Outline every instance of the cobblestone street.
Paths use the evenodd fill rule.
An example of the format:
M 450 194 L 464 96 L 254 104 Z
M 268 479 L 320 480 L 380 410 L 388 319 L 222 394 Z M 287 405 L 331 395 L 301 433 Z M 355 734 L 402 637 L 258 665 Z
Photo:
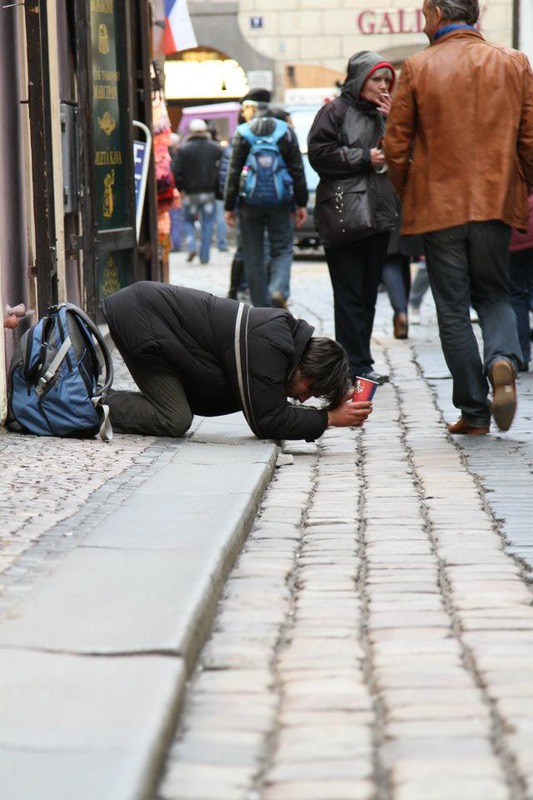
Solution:
M 531 602 L 533 479 L 533 378 L 528 372 L 519 377 L 519 409 L 512 430 L 483 437 L 450 437 L 444 425 L 458 415 L 451 403 L 451 383 L 441 354 L 432 299 L 426 295 L 419 326 L 412 326 L 407 341 L 394 340 L 389 299 L 380 293 L 372 344 L 377 370 L 389 373 L 392 381 L 377 390 L 372 416 L 362 430 L 329 429 L 317 443 L 285 442 L 281 454 L 273 443 L 255 441 L 239 415 L 213 420 L 198 418 L 183 441 L 118 435 L 109 443 L 3 435 L 0 439 L 2 458 L 0 577 L 0 783 L 7 800 L 310 800 L 533 800 L 533 610 Z M 331 288 L 323 260 L 295 260 L 290 308 L 322 334 L 333 334 Z M 211 265 L 186 264 L 183 252 L 171 255 L 171 281 L 226 295 L 231 254 L 214 252 Z M 131 383 L 118 361 L 116 386 Z
M 294 460 L 278 469 L 253 530 L 226 586 L 213 633 L 201 656 L 159 795 L 166 800 L 245 800 L 523 800 L 533 796 L 533 618 L 530 584 L 532 478 L 529 374 L 521 378 L 521 407 L 515 427 L 507 434 L 455 441 L 445 433 L 444 420 L 452 420 L 451 387 L 440 352 L 431 299 L 425 302 L 422 327 L 412 329 L 409 341 L 393 340 L 386 296 L 380 295 L 374 349 L 378 368 L 390 372 L 391 384 L 378 388 L 373 417 L 360 432 L 329 430 L 318 444 L 286 444 L 284 452 Z M 314 262 L 294 266 L 292 310 L 331 334 L 330 293 L 323 264 Z M 226 285 L 215 271 L 179 267 L 172 280 L 222 293 Z

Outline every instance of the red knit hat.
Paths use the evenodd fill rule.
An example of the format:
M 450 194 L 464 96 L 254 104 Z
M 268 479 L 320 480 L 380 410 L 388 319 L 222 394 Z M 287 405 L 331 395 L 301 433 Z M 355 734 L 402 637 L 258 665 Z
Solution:
M 386 68 L 390 70 L 392 78 L 390 86 L 391 92 L 395 83 L 396 76 L 394 68 L 391 63 L 385 61 L 381 61 L 372 67 L 365 79 L 365 82 L 370 78 L 372 74 L 381 69 Z

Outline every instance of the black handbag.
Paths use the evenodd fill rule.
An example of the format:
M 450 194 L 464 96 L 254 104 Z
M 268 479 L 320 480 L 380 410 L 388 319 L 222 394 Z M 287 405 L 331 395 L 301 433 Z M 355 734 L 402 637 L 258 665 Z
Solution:
M 368 179 L 366 175 L 355 175 L 349 178 L 321 180 L 316 193 L 315 219 L 321 240 L 325 246 L 333 246 L 347 243 L 370 236 L 376 232 L 375 218 L 368 189 Z

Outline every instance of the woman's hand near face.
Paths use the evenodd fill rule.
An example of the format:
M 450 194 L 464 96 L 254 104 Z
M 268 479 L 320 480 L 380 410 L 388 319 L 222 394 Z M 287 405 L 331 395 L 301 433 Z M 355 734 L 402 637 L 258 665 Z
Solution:
M 387 115 L 390 113 L 392 100 L 390 95 L 387 91 L 381 94 L 380 99 L 378 103 L 378 110 L 385 115 Z

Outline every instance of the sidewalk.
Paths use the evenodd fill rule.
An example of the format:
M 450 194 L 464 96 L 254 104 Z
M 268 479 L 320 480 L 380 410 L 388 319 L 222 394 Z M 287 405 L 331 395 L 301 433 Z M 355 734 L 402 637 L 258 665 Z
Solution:
M 279 467 L 254 524 L 255 513 L 276 466 L 277 447 L 252 438 L 241 416 L 196 421 L 191 437 L 178 441 L 119 436 L 110 444 L 0 436 L 3 461 L 0 623 L 0 785 L 9 800 L 118 800 L 122 798 L 302 800 L 525 800 L 533 795 L 533 648 L 530 580 L 533 489 L 532 376 L 520 376 L 518 419 L 509 433 L 461 439 L 448 437 L 444 423 L 456 417 L 429 298 L 422 308 L 422 322 L 405 342 L 392 338 L 392 312 L 381 294 L 375 323 L 375 365 L 391 374 L 392 383 L 377 390 L 374 413 L 363 431 L 328 431 L 318 444 L 287 443 L 285 450 L 295 463 Z M 323 262 L 299 262 L 294 269 L 292 310 L 326 333 L 333 331 L 330 283 Z M 230 255 L 216 256 L 210 267 L 186 265 L 180 253 L 172 255 L 172 281 L 226 294 Z M 156 789 L 189 675 L 195 675 L 161 785 Z M 225 580 L 224 598 L 213 634 L 200 655 Z M 251 527 L 251 534 L 232 574 L 229 569 Z

